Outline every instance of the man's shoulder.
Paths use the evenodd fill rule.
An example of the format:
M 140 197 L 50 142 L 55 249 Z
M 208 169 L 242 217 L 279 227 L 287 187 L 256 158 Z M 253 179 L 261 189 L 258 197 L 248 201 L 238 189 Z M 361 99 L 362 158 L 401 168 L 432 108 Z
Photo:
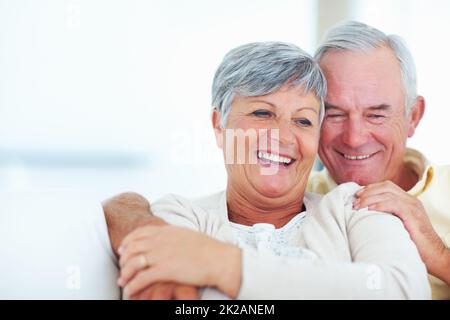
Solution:
M 435 178 L 439 180 L 446 181 L 450 186 L 450 165 L 435 165 L 433 167 Z
M 450 200 L 448 196 L 450 192 L 450 165 L 433 165 L 428 168 L 427 177 L 423 179 L 424 187 L 422 192 L 422 196 L 430 195 L 434 198 L 438 197 L 441 198 L 443 197 Z

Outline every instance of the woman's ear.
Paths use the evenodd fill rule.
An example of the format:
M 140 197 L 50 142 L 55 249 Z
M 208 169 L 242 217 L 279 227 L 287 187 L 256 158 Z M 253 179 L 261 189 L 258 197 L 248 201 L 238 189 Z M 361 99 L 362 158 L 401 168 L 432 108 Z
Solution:
M 410 112 L 409 119 L 408 138 L 410 138 L 414 135 L 415 131 L 421 120 L 424 114 L 425 110 L 425 100 L 422 96 L 418 96 Z
M 224 137 L 223 134 L 223 130 L 220 124 L 221 122 L 221 117 L 220 113 L 217 108 L 214 108 L 212 115 L 212 123 L 216 139 L 217 146 L 222 149 L 223 149 L 223 141 Z

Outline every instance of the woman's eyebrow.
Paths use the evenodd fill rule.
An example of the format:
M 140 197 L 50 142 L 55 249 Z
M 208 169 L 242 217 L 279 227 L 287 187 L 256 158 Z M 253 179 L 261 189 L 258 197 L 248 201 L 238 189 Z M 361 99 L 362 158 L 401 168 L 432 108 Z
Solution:
M 264 103 L 269 105 L 273 107 L 273 108 L 277 108 L 277 106 L 270 102 L 263 100 L 257 99 L 259 100 L 253 100 L 249 102 L 252 103 Z
M 264 103 L 269 105 L 274 108 L 276 108 L 278 107 L 274 104 L 270 102 L 263 100 L 254 100 L 250 102 L 253 103 Z M 315 109 L 311 107 L 301 107 L 297 109 L 296 112 L 307 109 L 311 110 L 316 113 L 318 113 L 319 112 Z
M 310 110 L 317 114 L 318 112 L 319 111 L 312 107 L 301 107 L 297 109 L 296 112 L 304 110 Z

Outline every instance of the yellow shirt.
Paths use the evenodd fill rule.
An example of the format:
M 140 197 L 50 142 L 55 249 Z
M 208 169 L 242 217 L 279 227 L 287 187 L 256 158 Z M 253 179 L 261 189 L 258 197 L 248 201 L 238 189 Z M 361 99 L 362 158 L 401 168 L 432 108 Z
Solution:
M 430 164 L 426 158 L 419 152 L 408 148 L 404 161 L 406 165 L 413 169 L 416 173 L 421 178 L 418 182 L 408 193 L 418 198 L 422 203 L 436 232 L 444 242 L 449 249 L 450 247 L 450 166 L 438 166 Z M 337 186 L 325 168 L 324 170 L 312 172 L 308 182 L 307 191 L 316 193 L 325 194 Z M 450 287 L 440 280 L 430 275 L 429 276 L 433 299 L 450 299 Z

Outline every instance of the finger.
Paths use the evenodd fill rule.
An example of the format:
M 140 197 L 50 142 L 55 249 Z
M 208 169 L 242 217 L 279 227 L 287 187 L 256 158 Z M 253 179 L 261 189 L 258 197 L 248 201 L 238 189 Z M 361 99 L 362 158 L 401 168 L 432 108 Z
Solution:
M 199 300 L 199 290 L 198 288 L 194 286 L 184 285 L 177 285 L 175 288 L 174 296 L 175 300 Z
M 128 300 L 151 300 L 153 295 L 154 290 L 155 290 L 158 285 L 158 283 L 156 283 L 156 284 L 149 286 L 132 296 L 128 298 L 130 299 Z
M 159 228 L 163 228 L 165 226 L 163 226 L 146 225 L 135 230 L 126 236 L 121 243 L 119 252 L 120 251 L 122 251 L 127 248 L 129 244 L 135 241 L 137 241 L 153 236 L 159 232 Z M 118 253 L 122 254 L 121 252 Z
M 133 257 L 145 254 L 146 258 L 150 257 L 149 256 L 148 252 L 149 253 L 153 250 L 154 246 L 154 240 L 150 238 L 143 238 L 145 239 L 138 240 L 129 244 L 124 250 L 119 260 L 119 264 L 120 268 L 123 268 Z
M 364 195 L 368 196 L 380 193 L 385 193 L 390 192 L 397 195 L 404 193 L 404 192 L 401 188 L 390 181 L 385 181 L 383 182 L 371 184 L 358 191 L 355 195 L 357 196 L 355 197 L 360 197 Z
M 135 295 L 133 296 L 137 300 L 170 300 L 174 298 L 175 287 L 176 287 L 175 283 L 159 282 L 161 283 L 156 283 L 144 289 Z
M 152 298 L 154 300 L 173 300 L 171 299 L 175 296 L 176 284 L 174 283 L 160 283 L 155 289 L 153 293 Z
M 142 271 L 137 274 L 125 287 L 124 291 L 127 296 L 133 296 L 135 295 L 146 287 L 152 285 L 157 282 L 170 281 L 170 279 L 164 279 L 167 278 L 162 268 L 152 267 L 154 268 L 149 268 Z
M 389 193 L 380 193 L 382 194 L 378 194 L 370 195 L 368 196 L 364 194 L 359 198 L 354 201 L 353 205 L 353 209 L 357 210 L 368 207 L 373 204 L 384 201 L 387 201 L 391 199 L 392 195 Z
M 126 285 L 132 277 L 134 277 L 136 273 L 140 271 L 149 267 L 150 267 L 150 264 L 149 264 L 147 259 L 144 254 L 140 254 L 132 257 L 124 264 L 120 271 L 120 277 L 118 281 L 118 285 L 122 287 L 126 286 Z

